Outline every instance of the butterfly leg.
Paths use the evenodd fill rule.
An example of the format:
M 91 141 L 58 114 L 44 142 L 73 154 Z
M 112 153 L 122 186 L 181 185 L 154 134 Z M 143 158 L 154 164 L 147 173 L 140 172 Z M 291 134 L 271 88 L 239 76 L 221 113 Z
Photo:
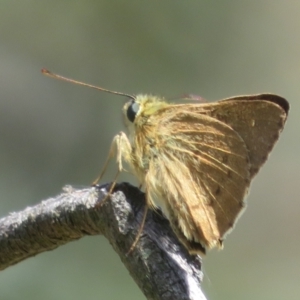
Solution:
M 113 141 L 110 148 L 109 153 L 101 172 L 99 176 L 93 181 L 92 186 L 94 186 L 98 184 L 98 183 L 101 179 L 106 171 L 108 165 L 110 161 L 115 155 L 115 144 L 114 139 Z
M 141 236 L 142 232 L 143 231 L 146 219 L 149 207 L 148 201 L 147 190 L 146 193 L 146 201 L 144 209 L 143 216 L 139 229 L 134 241 L 131 246 L 129 250 L 126 254 L 126 255 L 130 255 L 136 246 Z
M 132 150 L 131 145 L 125 133 L 121 132 L 119 134 L 115 136 L 112 142 L 107 160 L 106 161 L 103 169 L 101 173 L 93 183 L 93 185 L 96 185 L 101 179 L 104 174 L 111 159 L 116 156 L 116 158 L 118 166 L 118 170 L 114 178 L 107 194 L 105 198 L 101 201 L 101 205 L 104 203 L 107 198 L 111 195 L 114 188 L 116 184 L 119 174 L 124 170 L 123 167 L 123 160 L 130 162 L 130 155 Z
M 121 132 L 119 134 L 115 136 L 112 142 L 107 159 L 106 160 L 103 168 L 100 174 L 94 181 L 92 184 L 93 186 L 98 184 L 98 183 L 101 179 L 105 173 L 109 163 L 113 157 L 115 157 L 117 151 L 117 156 L 118 172 L 115 178 L 117 178 L 119 174 L 123 171 L 124 171 L 122 163 L 122 160 L 130 161 L 131 145 L 125 133 Z
M 126 162 L 130 163 L 130 160 L 132 148 L 130 143 L 125 133 L 121 132 L 119 134 L 114 137 L 113 143 L 114 143 L 117 150 L 117 158 L 118 170 L 113 181 L 108 193 L 110 196 L 116 184 L 117 179 L 119 175 L 123 170 L 124 172 L 123 164 L 123 160 L 128 161 Z

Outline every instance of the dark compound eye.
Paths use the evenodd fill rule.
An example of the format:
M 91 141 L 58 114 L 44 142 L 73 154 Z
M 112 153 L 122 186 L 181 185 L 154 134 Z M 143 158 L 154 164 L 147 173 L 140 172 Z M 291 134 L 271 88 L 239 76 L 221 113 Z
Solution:
M 134 122 L 137 112 L 138 114 L 139 108 L 140 107 L 138 103 L 133 101 L 128 107 L 127 112 L 127 117 L 129 121 Z

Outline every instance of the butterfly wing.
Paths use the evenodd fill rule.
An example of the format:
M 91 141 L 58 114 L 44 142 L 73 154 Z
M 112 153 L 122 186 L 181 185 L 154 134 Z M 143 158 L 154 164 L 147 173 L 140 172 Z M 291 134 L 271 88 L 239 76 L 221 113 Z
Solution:
M 191 252 L 203 251 L 203 247 L 211 248 L 220 244 L 220 242 L 233 226 L 244 205 L 243 199 L 246 194 L 252 178 L 266 159 L 274 144 L 283 126 L 286 116 L 284 106 L 272 101 L 257 100 L 249 101 L 242 97 L 229 99 L 212 104 L 171 106 L 159 112 L 164 115 L 159 118 L 155 115 L 155 120 L 161 120 L 157 126 L 155 138 L 156 144 L 151 147 L 152 153 L 149 163 L 149 168 L 145 178 L 145 185 L 151 203 L 157 201 L 169 219 L 176 234 Z

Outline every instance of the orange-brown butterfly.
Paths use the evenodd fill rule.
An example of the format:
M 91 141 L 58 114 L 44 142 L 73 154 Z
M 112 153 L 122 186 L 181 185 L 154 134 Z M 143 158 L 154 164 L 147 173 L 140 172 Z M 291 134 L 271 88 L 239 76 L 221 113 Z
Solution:
M 170 223 L 176 235 L 189 251 L 193 254 L 205 253 L 205 250 L 221 246 L 226 235 L 233 227 L 237 219 L 245 207 L 244 199 L 253 178 L 267 159 L 284 126 L 289 110 L 289 104 L 284 98 L 273 94 L 265 94 L 238 96 L 210 103 L 172 104 L 161 98 L 149 95 L 140 95 L 134 96 L 107 90 L 79 82 L 51 73 L 43 68 L 43 74 L 130 98 L 123 108 L 126 124 L 129 132 L 128 136 L 122 132 L 115 136 L 110 154 L 116 153 L 119 171 L 123 170 L 123 161 L 129 164 L 132 171 L 145 189 L 147 204 L 150 208 L 160 207 Z

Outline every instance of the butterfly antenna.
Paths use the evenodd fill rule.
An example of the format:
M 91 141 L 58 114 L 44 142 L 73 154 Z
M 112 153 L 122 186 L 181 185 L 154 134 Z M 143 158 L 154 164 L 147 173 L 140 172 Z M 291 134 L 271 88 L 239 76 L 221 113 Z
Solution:
M 132 99 L 135 100 L 135 97 L 132 95 L 127 94 L 106 89 L 96 86 L 82 82 L 65 77 L 51 72 L 48 70 L 44 68 L 41 70 L 42 74 L 43 74 L 52 78 L 53 78 L 65 81 L 83 86 L 89 87 L 97 90 L 113 94 L 124 96 Z

